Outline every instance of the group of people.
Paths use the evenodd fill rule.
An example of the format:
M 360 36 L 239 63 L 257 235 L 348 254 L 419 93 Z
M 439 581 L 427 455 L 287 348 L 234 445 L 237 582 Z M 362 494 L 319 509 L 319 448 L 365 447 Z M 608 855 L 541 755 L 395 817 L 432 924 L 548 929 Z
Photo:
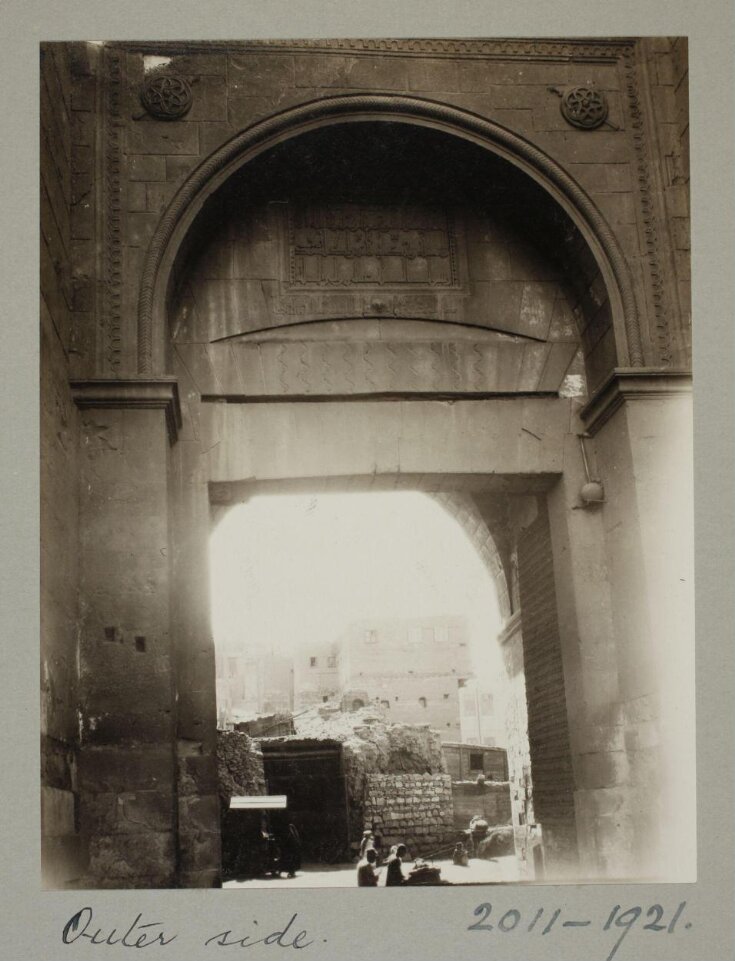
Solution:
M 360 847 L 360 856 L 357 868 L 357 886 L 378 886 L 382 873 L 382 868 L 378 868 L 379 856 L 373 832 L 365 830 Z M 385 863 L 385 886 L 397 886 L 407 884 L 402 868 L 403 860 L 408 852 L 405 843 L 391 846 L 389 855 Z
M 287 825 L 286 830 L 279 835 L 273 833 L 268 819 L 264 817 L 261 823 L 261 831 L 262 853 L 264 864 L 264 873 L 278 877 L 285 872 L 289 878 L 294 878 L 302 863 L 302 849 L 300 835 L 295 825 L 291 823 Z

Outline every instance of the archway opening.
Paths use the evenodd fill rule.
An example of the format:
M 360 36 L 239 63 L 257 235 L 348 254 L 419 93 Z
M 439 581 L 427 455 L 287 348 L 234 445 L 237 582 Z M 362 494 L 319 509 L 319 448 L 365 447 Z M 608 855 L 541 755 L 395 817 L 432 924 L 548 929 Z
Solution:
M 251 752 L 249 765 L 262 764 L 262 778 L 250 786 L 266 796 L 287 796 L 287 809 L 266 814 L 274 849 L 283 843 L 290 823 L 297 827 L 304 869 L 283 883 L 354 884 L 352 860 L 359 855 L 364 830 L 372 831 L 384 859 L 394 843 L 407 841 L 412 857 L 432 857 L 445 871 L 457 871 L 450 854 L 476 813 L 504 843 L 502 863 L 482 856 L 478 839 L 466 880 L 514 879 L 518 874 L 513 847 L 506 750 L 505 669 L 496 641 L 503 624 L 493 576 L 466 532 L 435 499 L 414 491 L 405 492 L 261 495 L 230 508 L 214 529 L 210 544 L 213 635 L 216 643 L 219 740 L 237 739 Z M 244 821 L 225 816 L 223 823 L 224 870 L 233 883 L 258 884 L 270 853 L 243 850 Z M 252 816 L 249 830 L 262 831 L 264 821 Z
M 349 336 L 437 339 L 472 337 L 523 345 L 554 344 L 554 381 L 545 387 L 556 391 L 567 373 L 576 379 L 578 393 L 596 387 L 616 361 L 617 352 L 608 285 L 588 244 L 569 215 L 543 187 L 509 161 L 465 139 L 412 123 L 360 121 L 305 132 L 273 147 L 240 168 L 204 202 L 181 247 L 171 274 L 169 315 L 174 353 L 185 354 L 194 343 L 228 346 L 283 339 L 320 340 L 347 332 L 343 322 L 350 321 Z M 451 324 L 450 333 L 428 328 Z

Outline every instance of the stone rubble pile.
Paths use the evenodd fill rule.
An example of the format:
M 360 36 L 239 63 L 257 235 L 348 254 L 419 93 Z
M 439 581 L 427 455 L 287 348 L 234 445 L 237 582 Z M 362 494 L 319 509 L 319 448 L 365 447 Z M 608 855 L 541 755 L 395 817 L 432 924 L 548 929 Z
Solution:
M 228 809 L 231 796 L 254 795 L 262 795 L 267 793 L 264 773 L 263 756 L 257 743 L 245 733 L 220 729 L 217 733 L 217 759 L 219 794 L 224 810 Z

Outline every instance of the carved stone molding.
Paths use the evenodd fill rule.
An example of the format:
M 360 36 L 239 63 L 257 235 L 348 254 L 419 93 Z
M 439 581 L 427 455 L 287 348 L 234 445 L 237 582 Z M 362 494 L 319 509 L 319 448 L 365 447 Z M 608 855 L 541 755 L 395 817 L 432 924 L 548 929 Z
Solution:
M 640 217 L 642 222 L 644 243 L 643 256 L 653 312 L 651 320 L 651 336 L 658 353 L 658 360 L 664 365 L 670 365 L 673 359 L 673 348 L 668 319 L 672 312 L 667 307 L 665 284 L 660 259 L 660 247 L 653 189 L 651 179 L 649 148 L 643 106 L 642 106 L 635 46 L 625 50 L 623 61 L 626 89 L 636 161 L 636 177 L 638 192 Z
M 159 409 L 165 412 L 166 422 L 170 443 L 174 444 L 178 437 L 178 432 L 182 425 L 182 417 L 180 405 L 177 379 L 170 377 L 155 378 L 133 378 L 117 379 L 93 378 L 71 381 L 70 386 L 73 399 L 80 409 L 100 408 L 113 409 Z
M 180 222 L 199 204 L 224 171 L 233 171 L 256 148 L 262 149 L 307 125 L 334 122 L 334 118 L 396 116 L 405 118 L 405 122 L 433 123 L 439 128 L 474 137 L 502 155 L 515 157 L 548 184 L 548 188 L 561 195 L 594 237 L 608 263 L 620 299 L 629 364 L 641 367 L 644 362 L 637 306 L 631 272 L 616 236 L 589 196 L 563 168 L 532 143 L 493 122 L 459 108 L 429 100 L 392 94 L 358 95 L 337 96 L 301 105 L 256 123 L 226 143 L 198 167 L 182 186 L 159 222 L 147 252 L 139 291 L 138 314 L 138 373 L 152 373 L 153 366 L 154 301 L 160 286 L 159 272 L 169 249 L 169 245 Z M 156 323 L 163 324 L 162 317 L 156 317 Z
M 410 39 L 368 38 L 362 39 L 340 38 L 336 39 L 318 39 L 230 41 L 198 41 L 185 43 L 172 41 L 129 41 L 118 44 L 128 50 L 145 53 L 153 52 L 171 56 L 212 51 L 231 52 L 236 54 L 269 52 L 311 52 L 348 55 L 376 54 L 385 56 L 416 57 L 428 56 L 454 58 L 458 57 L 508 60 L 519 59 L 533 59 L 557 61 L 579 60 L 608 63 L 619 58 L 633 41 L 626 39 L 541 39 L 483 38 L 414 38 Z
M 121 315 L 122 309 L 122 222 L 123 218 L 122 189 L 122 143 L 124 134 L 121 117 L 121 107 L 123 79 L 123 55 L 118 49 L 105 50 L 106 79 L 105 84 L 106 90 L 103 163 L 104 167 L 104 240 L 102 254 L 104 282 L 102 350 L 103 368 L 113 374 L 120 368 L 122 353 Z
M 616 368 L 608 377 L 581 411 L 580 415 L 590 435 L 596 434 L 601 428 L 625 402 L 652 399 L 690 394 L 692 390 L 692 376 L 690 371 L 667 368 Z

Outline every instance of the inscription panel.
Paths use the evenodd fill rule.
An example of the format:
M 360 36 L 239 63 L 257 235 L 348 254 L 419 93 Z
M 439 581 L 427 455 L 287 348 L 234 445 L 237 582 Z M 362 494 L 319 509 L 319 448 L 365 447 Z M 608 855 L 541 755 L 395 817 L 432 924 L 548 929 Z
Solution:
M 371 288 L 395 287 L 412 288 L 456 288 L 460 286 L 456 235 L 452 219 L 446 211 L 415 206 L 335 205 L 288 207 L 288 240 L 289 288 L 301 290 L 350 287 Z

